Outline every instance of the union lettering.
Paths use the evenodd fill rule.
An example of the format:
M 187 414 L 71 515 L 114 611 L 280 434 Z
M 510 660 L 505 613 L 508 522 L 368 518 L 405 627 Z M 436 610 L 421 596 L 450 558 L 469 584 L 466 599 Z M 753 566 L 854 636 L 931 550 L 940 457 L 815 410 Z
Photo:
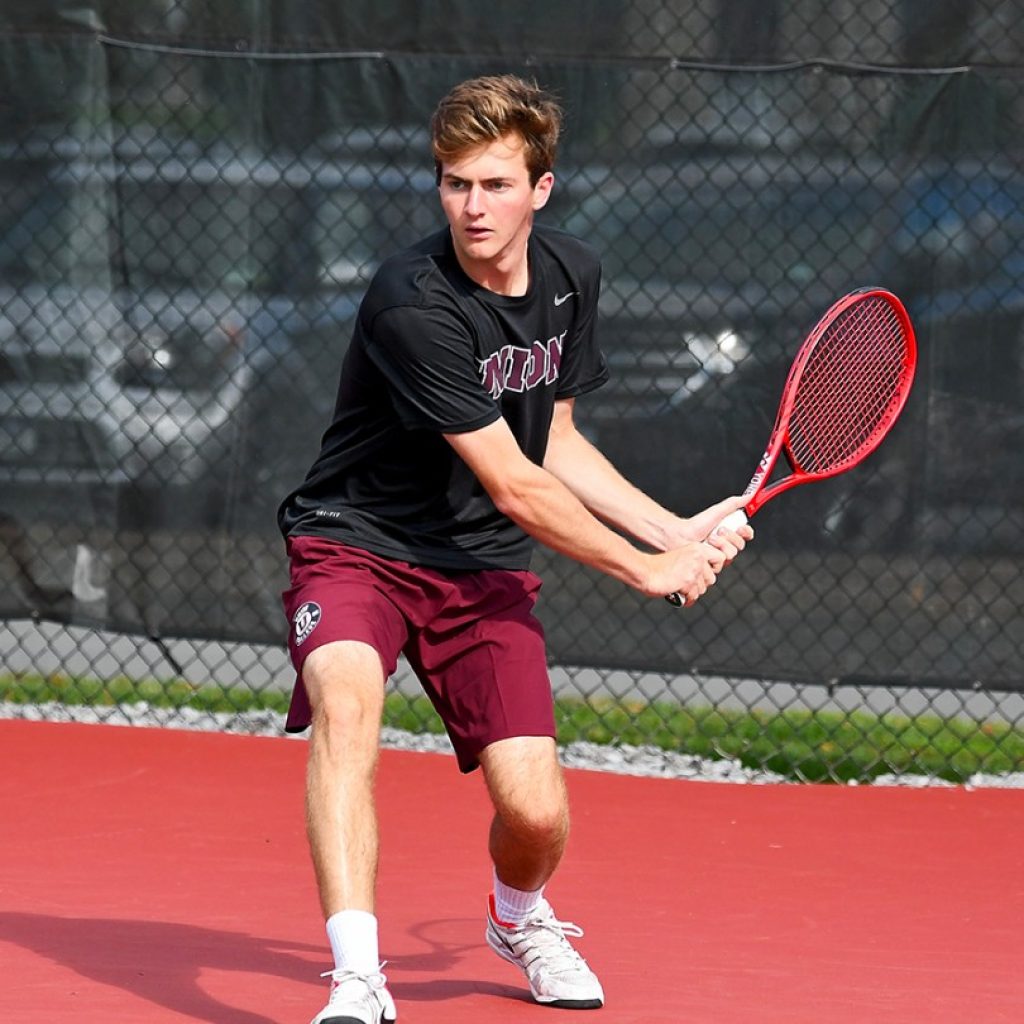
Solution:
M 550 384 L 558 380 L 563 347 L 567 331 L 546 341 L 535 340 L 530 347 L 506 345 L 486 359 L 479 362 L 482 386 L 492 398 L 497 399 L 507 390 L 517 393 L 528 391 L 542 384 Z

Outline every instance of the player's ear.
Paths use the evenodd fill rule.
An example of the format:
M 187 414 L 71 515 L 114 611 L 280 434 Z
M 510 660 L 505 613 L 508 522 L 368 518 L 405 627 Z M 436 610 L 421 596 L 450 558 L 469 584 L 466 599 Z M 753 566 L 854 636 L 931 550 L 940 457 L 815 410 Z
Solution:
M 549 200 L 552 188 L 555 180 L 552 172 L 544 172 L 533 187 L 533 210 L 537 211 L 543 208 Z

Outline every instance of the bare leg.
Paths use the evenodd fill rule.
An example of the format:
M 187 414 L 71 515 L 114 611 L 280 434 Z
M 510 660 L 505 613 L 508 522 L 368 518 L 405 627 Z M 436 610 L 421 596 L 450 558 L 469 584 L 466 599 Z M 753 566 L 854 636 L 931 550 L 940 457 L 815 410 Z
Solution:
M 384 689 L 384 676 L 378 653 L 366 644 L 346 641 L 327 644 L 308 655 L 302 671 L 313 712 L 307 767 L 306 805 L 307 833 L 324 918 L 343 910 L 361 910 L 373 914 L 379 846 L 374 790 Z
M 495 811 L 490 834 L 490 850 L 499 882 L 523 892 L 534 892 L 548 881 L 562 858 L 568 835 L 569 822 L 567 794 L 553 739 L 523 737 L 497 742 L 486 749 L 480 758 Z M 485 941 L 499 956 L 523 970 L 535 1000 L 548 1005 L 581 1009 L 602 1007 L 605 998 L 599 980 L 570 942 L 568 937 L 582 935 L 582 929 L 571 923 L 557 920 L 549 904 L 542 900 L 523 920 L 508 924 L 490 910 Z
M 480 754 L 480 762 L 495 812 L 490 831 L 489 848 L 498 878 L 507 885 L 525 891 L 537 890 L 548 881 L 560 862 L 566 845 L 569 829 L 568 797 L 554 741 L 545 737 L 518 737 L 493 743 Z

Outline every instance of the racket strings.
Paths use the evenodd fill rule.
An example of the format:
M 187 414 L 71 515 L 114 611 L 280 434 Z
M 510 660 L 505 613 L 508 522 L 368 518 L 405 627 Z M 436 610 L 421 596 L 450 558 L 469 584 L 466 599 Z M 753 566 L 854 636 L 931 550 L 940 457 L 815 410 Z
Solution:
M 851 305 L 823 329 L 805 365 L 797 385 L 786 444 L 795 464 L 808 473 L 827 473 L 857 461 L 865 448 L 873 445 L 880 431 L 885 430 L 898 409 L 903 377 L 906 371 L 907 341 L 901 321 L 888 301 L 876 295 Z

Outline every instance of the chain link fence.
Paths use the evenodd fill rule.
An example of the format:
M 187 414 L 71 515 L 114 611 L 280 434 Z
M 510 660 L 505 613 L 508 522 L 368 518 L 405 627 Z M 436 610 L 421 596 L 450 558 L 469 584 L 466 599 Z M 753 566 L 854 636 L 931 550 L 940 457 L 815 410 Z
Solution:
M 904 299 L 917 329 L 922 362 L 914 394 L 893 437 L 855 474 L 793 492 L 757 516 L 758 541 L 695 609 L 680 613 L 544 551 L 537 555 L 562 738 L 727 760 L 805 780 L 924 776 L 961 780 L 1024 766 L 1024 472 L 1024 227 L 1021 2 L 757 0 L 522 3 L 512 11 L 431 5 L 208 4 L 194 0 L 76 5 L 59 1 L 0 17 L 0 570 L 0 694 L 4 714 L 63 717 L 82 704 L 107 721 L 134 721 L 140 706 L 170 725 L 203 716 L 225 728 L 276 728 L 291 684 L 279 598 L 286 570 L 274 510 L 309 465 L 333 404 L 336 375 L 362 291 L 381 258 L 441 225 L 425 125 L 435 102 L 458 79 L 505 70 L 531 75 L 561 95 L 569 115 L 554 197 L 542 218 L 590 240 L 605 257 L 601 336 L 613 382 L 577 405 L 581 426 L 629 478 L 684 515 L 744 486 L 762 451 L 788 364 L 806 329 L 845 290 L 883 284 Z M 403 666 L 388 701 L 388 724 L 429 733 L 440 726 Z

